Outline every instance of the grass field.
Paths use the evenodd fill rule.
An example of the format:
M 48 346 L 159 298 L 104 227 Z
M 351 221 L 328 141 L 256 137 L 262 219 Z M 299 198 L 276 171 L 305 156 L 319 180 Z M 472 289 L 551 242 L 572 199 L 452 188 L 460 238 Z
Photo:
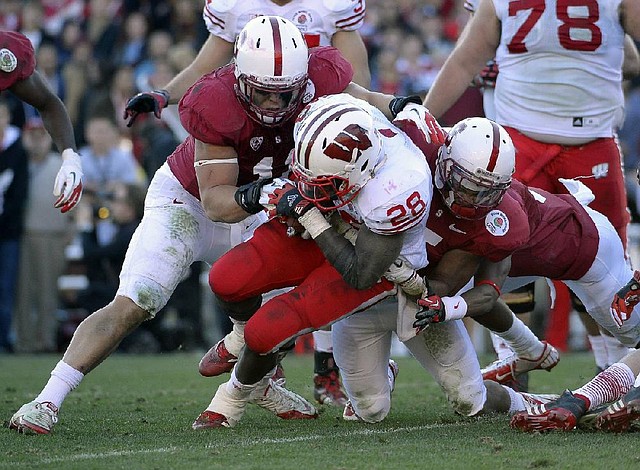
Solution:
M 434 381 L 410 358 L 398 358 L 400 369 L 391 412 L 383 423 L 372 425 L 342 421 L 340 409 L 325 407 L 317 420 L 283 421 L 255 406 L 249 407 L 241 423 L 236 428 L 194 432 L 190 426 L 195 417 L 207 406 L 215 389 L 226 377 L 210 379 L 200 377 L 197 372 L 198 355 L 184 353 L 149 356 L 114 355 L 88 376 L 64 403 L 59 422 L 51 436 L 21 436 L 3 427 L 0 431 L 0 468 L 127 469 L 294 469 L 299 470 L 370 469 L 491 469 L 580 468 L 639 469 L 638 434 L 616 435 L 576 432 L 558 434 L 530 435 L 509 430 L 507 417 L 497 415 L 471 419 L 460 418 L 452 412 Z M 59 356 L 0 356 L 0 415 L 5 422 L 21 404 L 32 399 L 40 390 Z M 531 391 L 556 392 L 582 384 L 594 372 L 593 359 L 589 353 L 565 354 L 553 373 L 537 372 L 530 376 Z M 312 356 L 290 356 L 284 362 L 289 387 L 311 399 Z

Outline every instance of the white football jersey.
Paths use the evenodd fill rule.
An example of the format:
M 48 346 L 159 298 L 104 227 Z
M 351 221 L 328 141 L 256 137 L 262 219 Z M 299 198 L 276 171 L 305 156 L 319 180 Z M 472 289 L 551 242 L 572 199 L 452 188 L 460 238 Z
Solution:
M 347 95 L 341 95 L 356 102 L 360 106 L 368 110 L 374 118 L 376 127 L 382 136 L 382 147 L 386 155 L 386 159 L 373 178 L 366 183 L 351 203 L 339 209 L 347 213 L 349 217 L 358 223 L 366 225 L 372 232 L 384 235 L 404 233 L 404 244 L 400 254 L 416 268 L 427 266 L 425 229 L 433 193 L 432 177 L 430 169 L 423 154 L 404 133 L 395 126 L 376 108 Z
M 579 138 L 611 137 L 623 118 L 622 65 L 623 59 L 624 33 L 618 17 L 621 0 L 590 0 L 566 2 L 561 0 L 545 0 L 536 3 L 536 9 L 532 4 L 502 0 L 493 0 L 497 16 L 501 22 L 501 41 L 496 54 L 499 71 L 495 93 L 496 122 L 527 132 Z
M 338 31 L 349 31 L 356 30 L 362 26 L 365 14 L 365 0 L 293 0 L 284 5 L 280 6 L 269 0 L 206 0 L 203 12 L 203 17 L 206 25 L 211 34 L 233 43 L 236 37 L 248 21 L 258 16 L 265 15 L 276 15 L 287 19 L 293 22 L 303 34 L 309 47 L 324 46 L 331 45 L 331 38 Z

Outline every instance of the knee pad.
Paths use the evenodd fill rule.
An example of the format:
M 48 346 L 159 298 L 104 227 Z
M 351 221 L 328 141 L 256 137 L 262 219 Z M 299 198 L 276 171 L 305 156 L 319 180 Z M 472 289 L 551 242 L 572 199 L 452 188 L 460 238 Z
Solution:
M 507 304 L 512 311 L 516 314 L 521 314 L 533 311 L 535 306 L 535 283 L 532 283 L 505 294 L 501 297 Z
M 226 302 L 216 295 L 215 300 L 219 309 L 232 319 L 241 322 L 247 322 L 260 307 L 262 302 L 262 297 L 261 295 L 253 297 L 237 302 Z
M 359 400 L 358 403 L 351 403 L 358 417 L 360 417 L 364 422 L 371 423 L 379 423 L 385 419 L 389 412 L 391 407 L 391 402 L 389 397 L 376 397 L 378 398 L 368 397 L 365 399 Z

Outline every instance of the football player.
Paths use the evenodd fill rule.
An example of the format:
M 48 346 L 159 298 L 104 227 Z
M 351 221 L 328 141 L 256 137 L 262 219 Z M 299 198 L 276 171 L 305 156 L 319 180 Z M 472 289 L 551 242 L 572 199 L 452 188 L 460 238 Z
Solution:
M 18 98 L 36 108 L 42 119 L 46 129 L 51 135 L 56 146 L 61 153 L 63 162 L 54 182 L 53 194 L 56 198 L 54 207 L 59 208 L 63 214 L 75 207 L 82 195 L 82 179 L 83 175 L 80 156 L 76 152 L 76 144 L 72 124 L 62 102 L 51 89 L 45 80 L 36 69 L 34 48 L 28 38 L 20 33 L 0 30 L 0 91 L 9 90 L 15 94 Z
M 395 332 L 427 371 L 433 375 L 442 388 L 455 411 L 466 416 L 473 416 L 483 411 L 515 412 L 536 403 L 543 403 L 552 397 L 517 393 L 511 389 L 489 381 L 483 383 L 475 350 L 461 322 L 455 321 L 443 330 L 440 324 L 421 329 L 414 326 L 416 309 L 411 306 L 415 298 L 406 296 L 404 290 L 399 293 L 399 312 L 372 309 L 341 320 L 333 326 L 335 355 L 343 375 L 343 382 L 350 400 L 343 412 L 344 419 L 377 422 L 385 418 L 390 408 L 391 377 L 388 373 L 389 349 L 392 333 Z M 408 107 L 393 121 L 402 129 L 407 131 L 414 142 L 418 142 L 432 171 L 437 169 L 435 163 L 439 153 L 449 149 L 457 155 L 469 154 L 469 158 L 492 158 L 495 169 L 493 184 L 504 189 L 511 178 L 515 155 L 514 148 L 506 131 L 488 120 L 479 118 L 465 120 L 464 136 L 439 142 L 424 138 L 430 131 L 426 128 L 424 135 L 414 121 L 427 122 L 417 107 Z M 452 264 L 456 250 L 451 253 L 429 255 L 429 266 L 424 270 L 429 280 L 429 291 L 457 293 L 475 273 L 479 291 L 491 298 L 497 298 L 498 294 L 493 279 L 503 274 L 503 266 L 493 263 L 475 272 L 482 255 L 463 258 L 465 262 Z M 536 366 L 553 367 L 558 359 L 557 351 L 551 346 L 540 341 L 507 309 L 483 325 L 498 331 L 518 331 L 520 337 L 511 338 L 515 348 L 527 352 L 534 351 L 541 357 Z M 433 243 L 442 237 L 436 233 L 441 225 L 457 236 L 458 241 L 473 237 L 473 233 L 457 227 L 455 218 L 447 219 L 448 210 L 437 191 L 438 179 L 437 173 L 426 233 L 426 244 Z M 455 302 L 449 307 L 454 313 L 463 313 L 464 302 Z M 495 251 L 499 251 L 501 241 L 508 247 L 513 242 L 497 237 Z M 500 198 L 503 193 L 499 191 L 493 198 Z M 490 255 L 488 246 L 485 255 Z
M 155 174 L 148 190 L 144 216 L 132 239 L 123 265 L 117 295 L 110 304 L 87 317 L 79 326 L 63 358 L 52 371 L 50 380 L 35 400 L 22 406 L 11 419 L 11 427 L 24 432 L 49 433 L 58 419 L 58 409 L 69 392 L 79 385 L 84 376 L 107 358 L 125 336 L 146 320 L 152 318 L 165 304 L 193 262 L 200 260 L 213 261 L 230 247 L 250 237 L 254 229 L 266 219 L 261 207 L 251 204 L 253 190 L 266 182 L 262 178 L 286 175 L 289 169 L 288 155 L 293 145 L 293 122 L 306 103 L 315 97 L 346 91 L 365 98 L 392 116 L 392 110 L 400 110 L 407 100 L 370 92 L 350 82 L 353 68 L 333 47 L 316 48 L 309 52 L 300 32 L 290 21 L 277 17 L 259 17 L 249 22 L 238 38 L 234 62 L 202 77 L 181 101 L 181 121 L 191 135 L 181 144 Z M 269 381 L 250 400 L 285 418 L 314 417 L 316 411 L 306 400 Z
M 362 26 L 366 10 L 365 0 L 228 0 L 204 3 L 203 18 L 210 35 L 193 62 L 173 79 L 161 90 L 140 93 L 126 105 L 134 113 L 153 112 L 159 117 L 164 107 L 171 103 L 177 103 L 191 85 L 201 76 L 229 62 L 233 56 L 233 47 L 238 34 L 250 19 L 263 15 L 276 15 L 288 19 L 300 29 L 309 48 L 332 45 L 338 49 L 354 69 L 353 82 L 364 87 L 370 87 L 370 75 L 366 48 L 357 30 Z M 314 396 L 320 404 L 344 405 L 346 399 L 340 384 L 338 371 L 333 359 L 330 331 L 317 331 L 313 333 L 315 354 L 314 381 Z M 211 348 L 200 361 L 199 370 L 203 376 L 215 376 L 230 371 L 239 356 L 243 342 L 241 325 L 235 323 L 233 331 Z
M 597 196 L 591 206 L 610 219 L 626 248 L 629 216 L 620 152 L 614 133 L 622 122 L 624 105 L 622 87 L 623 72 L 638 71 L 638 55 L 631 39 L 640 40 L 640 4 L 635 0 L 597 1 L 585 7 L 585 16 L 575 13 L 573 7 L 550 0 L 543 1 L 533 9 L 523 4 L 515 5 L 505 0 L 470 0 L 464 5 L 474 13 L 455 49 L 445 64 L 425 100 L 425 104 L 437 118 L 452 104 L 487 61 L 495 57 L 500 69 L 495 81 L 492 100 L 496 121 L 507 128 L 518 151 L 515 177 L 527 185 L 537 187 L 553 193 L 567 193 L 559 178 L 578 178 Z M 616 344 L 590 329 L 590 337 L 596 353 L 608 345 L 613 349 Z M 574 302 L 575 308 L 583 313 L 586 309 L 578 302 Z M 599 365 L 607 361 L 598 353 L 596 358 Z M 618 354 L 624 354 L 624 348 L 617 347 Z M 574 35 L 579 29 L 584 35 Z M 558 73 L 559 69 L 570 73 Z
M 379 111 L 347 95 L 336 95 L 315 100 L 301 113 L 295 126 L 292 169 L 296 182 L 281 180 L 270 185 L 255 183 L 245 192 L 247 208 L 266 206 L 275 218 L 258 228 L 251 239 L 230 250 L 211 267 L 209 281 L 217 299 L 231 317 L 247 321 L 244 332 L 245 348 L 227 383 L 221 384 L 207 409 L 193 423 L 193 428 L 213 428 L 235 426 L 240 420 L 250 396 L 263 380 L 268 380 L 276 363 L 277 351 L 301 334 L 326 326 L 344 317 L 364 309 L 395 293 L 395 284 L 381 277 L 399 255 L 411 266 L 420 267 L 426 264 L 424 230 L 432 194 L 431 173 L 419 150 Z M 304 236 L 287 236 L 287 225 L 280 222 L 281 217 L 298 223 L 305 229 Z M 261 295 L 274 289 L 294 286 L 291 290 L 268 301 L 261 306 Z M 347 239 L 351 226 L 343 221 L 350 221 L 360 227 L 355 245 Z
M 577 199 L 572 195 L 554 195 L 536 188 L 528 188 L 516 180 L 508 184 L 513 168 L 500 166 L 499 152 L 484 153 L 474 150 L 483 148 L 471 137 L 479 119 L 468 119 L 455 126 L 451 131 L 438 157 L 435 168 L 435 179 L 445 210 L 439 209 L 435 198 L 429 220 L 429 258 L 449 270 L 449 275 L 428 274 L 430 280 L 447 281 L 456 270 L 456 266 L 465 266 L 479 256 L 504 266 L 502 273 L 497 269 L 488 282 L 476 274 L 476 287 L 460 295 L 444 297 L 432 295 L 418 301 L 424 310 L 417 312 L 414 326 L 421 328 L 429 324 L 484 314 L 495 315 L 500 286 L 508 273 L 505 290 L 521 285 L 535 276 L 544 276 L 565 281 L 576 294 L 596 321 L 629 347 L 637 347 L 640 342 L 640 317 L 635 308 L 640 299 L 639 272 L 632 273 L 625 260 L 621 241 L 609 221 L 601 214 L 582 205 L 592 194 L 584 187 L 576 183 Z M 629 392 L 617 405 L 601 415 L 602 426 L 615 429 L 617 419 L 635 420 L 637 391 L 630 390 L 638 373 L 638 362 L 634 354 L 608 368 L 588 384 L 577 391 L 578 398 L 568 392 L 555 402 L 518 414 L 512 422 L 515 427 L 529 430 L 572 429 L 581 415 Z M 518 364 L 504 364 L 500 380 L 518 371 Z M 508 334 L 513 337 L 520 336 L 514 331 Z M 488 129 L 481 134 L 491 135 Z

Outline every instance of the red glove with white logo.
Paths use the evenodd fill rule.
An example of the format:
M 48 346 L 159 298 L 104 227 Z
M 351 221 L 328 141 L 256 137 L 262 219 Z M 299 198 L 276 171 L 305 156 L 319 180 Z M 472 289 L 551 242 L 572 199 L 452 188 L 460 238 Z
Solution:
M 466 302 L 461 296 L 445 297 L 441 297 L 432 293 L 426 297 L 420 298 L 417 302 L 421 309 L 415 315 L 416 320 L 412 325 L 420 331 L 432 323 L 439 323 L 463 318 L 466 314 L 467 310 L 467 306 Z
M 630 318 L 634 308 L 640 301 L 640 271 L 635 270 L 631 280 L 615 294 L 614 298 L 611 305 L 611 315 L 617 326 L 621 328 L 624 322 Z
M 62 158 L 63 162 L 56 176 L 54 183 L 53 194 L 57 199 L 54 203 L 54 207 L 59 209 L 64 214 L 75 207 L 81 198 L 83 187 L 82 179 L 83 177 L 81 158 L 73 149 L 69 148 L 62 151 Z

